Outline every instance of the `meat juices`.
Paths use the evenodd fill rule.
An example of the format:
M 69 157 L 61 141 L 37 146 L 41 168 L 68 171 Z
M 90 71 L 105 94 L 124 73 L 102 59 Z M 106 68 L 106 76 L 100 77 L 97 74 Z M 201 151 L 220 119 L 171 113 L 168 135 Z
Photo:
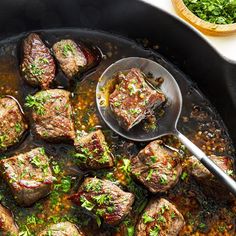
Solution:
M 184 219 L 182 215 L 176 208 L 172 203 L 163 198 L 159 199 L 153 200 L 151 200 L 148 205 L 145 209 L 137 224 L 136 229 L 136 236 L 148 236 L 152 235 L 161 236 L 177 236 L 184 225 L 185 224 Z
M 149 114 L 158 106 L 165 101 L 165 97 L 162 93 L 152 89 L 145 81 L 145 77 L 140 70 L 141 69 L 133 68 L 126 75 L 120 72 L 117 77 L 118 77 L 119 82 L 114 91 L 109 98 L 110 107 L 114 114 L 121 127 L 127 130 L 129 130 L 138 123 L 145 118 Z
M 32 115 L 34 123 L 33 126 L 36 133 L 39 137 L 48 141 L 53 141 L 72 140 L 75 138 L 75 134 L 74 125 L 72 119 L 72 109 L 70 101 L 70 92 L 60 89 L 50 89 L 52 90 L 41 91 L 37 93 L 33 96 L 30 96 L 26 101 L 26 106 L 31 107 L 32 109 Z
M 222 200 L 235 199 L 231 195 L 228 190 L 216 177 L 193 156 L 191 156 L 188 160 L 188 168 L 190 172 L 194 178 L 199 184 L 203 189 L 204 193 L 209 196 L 213 197 L 217 199 L 224 199 Z M 208 157 L 224 171 L 229 175 L 234 178 L 235 178 L 233 162 L 232 158 L 224 156 L 218 156 L 212 155 Z
M 11 213 L 9 210 L 0 204 L 0 235 L 5 236 L 11 236 L 18 235 L 19 231 L 15 223 Z
M 25 79 L 30 85 L 34 86 L 38 86 L 42 88 L 43 89 L 48 89 L 51 83 L 55 77 L 55 71 L 56 69 L 54 60 L 51 54 L 50 55 L 50 51 L 45 45 L 38 35 L 34 33 L 31 33 L 23 42 L 23 60 L 21 66 L 21 70 L 23 75 Z
M 50 193 L 53 183 L 53 178 L 51 170 L 49 165 L 48 158 L 43 148 L 35 148 L 28 152 L 14 156 L 10 158 L 4 159 L 0 161 L 0 169 L 4 179 L 8 184 L 13 194 L 15 199 L 19 205 L 25 206 L 29 206 Z
M 9 97 L 2 97 L 4 98 L 0 98 L 0 152 L 5 150 L 9 147 L 17 143 L 20 139 L 28 127 L 19 106 L 15 100 Z
M 58 42 L 53 45 L 53 51 L 55 56 L 59 63 L 62 70 L 68 78 L 71 78 L 79 73 L 80 70 L 87 65 L 87 60 L 84 54 L 79 47 L 74 41 L 70 39 L 65 39 L 67 40 L 62 40 Z
M 63 222 L 55 224 L 49 226 L 44 230 L 37 235 L 39 236 L 74 236 L 85 236 L 75 225 L 69 222 Z
M 131 172 L 137 180 L 143 184 L 150 192 L 155 193 L 164 192 L 175 186 L 182 172 L 182 168 L 180 163 L 179 156 L 177 153 L 161 145 L 161 141 L 156 140 L 149 144 L 135 156 L 131 160 Z
M 131 207 L 134 201 L 134 195 L 131 193 L 125 192 L 117 186 L 110 181 L 106 180 L 102 180 L 95 178 L 86 178 L 80 187 L 77 193 L 71 196 L 70 199 L 76 204 L 95 214 L 103 219 L 105 223 L 112 225 L 116 225 L 120 223 L 131 210 Z
M 77 137 L 75 140 L 75 145 L 77 152 L 76 156 L 80 167 L 86 169 L 99 169 L 103 168 L 112 167 L 114 163 L 113 164 L 113 159 L 108 147 L 107 142 L 106 144 L 105 138 L 101 130 L 97 130 L 81 137 Z

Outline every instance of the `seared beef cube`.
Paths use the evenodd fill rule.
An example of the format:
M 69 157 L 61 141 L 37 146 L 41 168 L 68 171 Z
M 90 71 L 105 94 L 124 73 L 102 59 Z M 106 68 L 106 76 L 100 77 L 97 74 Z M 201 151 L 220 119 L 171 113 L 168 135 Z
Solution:
M 110 95 L 109 100 L 111 109 L 113 112 L 121 127 L 127 130 L 131 129 L 131 128 L 137 124 L 142 120 L 149 114 L 158 106 L 165 101 L 165 96 L 161 93 L 153 89 L 145 82 L 145 78 L 140 69 L 132 68 L 125 76 L 122 72 L 117 76 L 120 82 L 116 87 L 115 91 Z
M 21 66 L 21 70 L 23 75 L 25 79 L 30 85 L 35 86 L 39 86 L 44 89 L 48 89 L 50 84 L 54 78 L 55 76 L 55 65 L 54 60 L 51 54 L 50 55 L 50 51 L 45 45 L 37 34 L 33 33 L 32 33 L 24 40 L 23 45 L 23 49 L 24 53 L 23 60 Z
M 50 141 L 59 141 L 69 139 L 73 140 L 75 136 L 75 132 L 73 123 L 72 118 L 72 109 L 70 101 L 70 92 L 60 89 L 50 89 L 52 90 L 41 91 L 37 93 L 33 96 L 28 96 L 26 99 L 26 106 L 32 108 L 33 112 L 34 128 L 37 135 L 41 138 Z
M 39 236 L 74 236 L 84 236 L 84 234 L 73 224 L 69 222 L 62 222 L 60 223 L 59 223 L 51 225 L 44 230 L 37 235 Z
M 161 198 L 162 199 L 151 200 L 151 201 L 148 205 L 144 211 L 144 212 L 140 218 L 138 223 L 136 227 L 136 236 L 148 236 L 152 235 L 169 236 L 177 236 L 182 228 L 185 224 L 184 219 L 182 215 L 176 208 L 174 205 L 165 199 Z
M 106 180 L 102 180 L 95 178 L 86 178 L 85 180 L 79 189 L 78 193 L 71 196 L 70 199 L 76 204 L 95 214 L 103 219 L 105 223 L 112 225 L 116 225 L 122 221 L 126 215 L 130 212 L 131 208 L 134 201 L 134 195 L 131 193 L 125 192 L 115 185 L 110 181 Z
M 18 204 L 25 206 L 29 206 L 38 200 L 44 197 L 50 193 L 53 182 L 53 178 L 51 170 L 49 164 L 48 158 L 43 148 L 36 148 L 26 153 L 17 155 L 10 158 L 4 159 L 0 161 L 0 168 L 2 173 L 5 180 L 8 184 Z
M 204 193 L 205 193 L 209 196 L 220 199 L 230 199 L 231 194 L 230 194 L 228 190 L 211 172 L 193 156 L 188 159 L 188 167 L 191 173 L 194 178 L 199 184 L 199 185 L 203 187 Z M 229 175 L 234 178 L 235 178 L 234 168 L 233 164 L 233 160 L 229 157 L 223 156 L 218 156 L 212 155 L 208 157 L 224 171 Z
M 15 223 L 11 213 L 8 209 L 4 207 L 0 204 L 0 235 L 7 236 L 14 236 L 18 235 L 18 229 Z
M 76 158 L 77 157 L 79 164 L 80 168 L 91 169 L 99 169 L 113 166 L 113 159 L 109 150 L 103 134 L 101 130 L 97 130 L 97 131 L 92 132 L 87 135 L 81 137 L 77 137 L 75 141 L 75 145 L 77 150 Z
M 13 145 L 17 143 L 27 128 L 27 125 L 24 118 L 19 106 L 15 100 L 9 97 L 3 97 L 5 98 L 0 98 L 0 151 L 4 150 Z
M 180 175 L 182 171 L 182 168 L 180 163 L 178 154 L 160 144 L 162 142 L 157 140 L 150 143 L 142 150 L 138 154 L 138 155 L 133 157 L 131 161 L 131 171 L 134 176 L 151 192 L 156 193 L 160 192 L 164 192 L 175 186 L 178 181 Z
M 71 78 L 79 73 L 82 68 L 86 66 L 87 62 L 85 55 L 83 53 L 76 43 L 72 40 L 68 39 L 64 40 L 62 40 L 58 42 L 53 45 L 53 51 L 55 56 L 59 63 L 62 70 L 68 78 Z

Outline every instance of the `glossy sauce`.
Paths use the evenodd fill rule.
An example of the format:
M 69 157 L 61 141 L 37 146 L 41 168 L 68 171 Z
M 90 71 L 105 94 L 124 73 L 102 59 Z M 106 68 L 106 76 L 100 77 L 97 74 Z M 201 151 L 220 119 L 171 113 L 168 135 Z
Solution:
M 227 155 L 231 156 L 233 151 L 232 144 L 224 125 L 217 113 L 206 98 L 190 80 L 174 66 L 168 62 L 152 49 L 148 50 L 132 41 L 108 34 L 94 31 L 80 30 L 52 30 L 40 32 L 42 38 L 51 47 L 53 43 L 61 39 L 71 38 L 78 42 L 84 42 L 90 45 L 96 45 L 101 51 L 103 55 L 102 60 L 98 66 L 85 73 L 70 84 L 58 68 L 56 81 L 51 88 L 61 87 L 71 91 L 74 110 L 74 121 L 77 130 L 89 131 L 101 126 L 116 161 L 115 169 L 85 172 L 80 171 L 72 154 L 74 149 L 72 144 L 52 144 L 36 139 L 29 130 L 21 143 L 2 154 L 1 159 L 14 154 L 27 151 L 36 146 L 44 146 L 51 159 L 51 163 L 56 179 L 54 189 L 50 195 L 29 208 L 22 208 L 16 205 L 14 200 L 4 182 L 0 179 L 0 199 L 3 204 L 13 211 L 16 220 L 22 232 L 31 232 L 25 235 L 32 235 L 44 229 L 47 224 L 70 220 L 81 226 L 86 235 L 132 235 L 133 228 L 138 218 L 138 214 L 143 210 L 149 198 L 154 197 L 131 179 L 128 164 L 129 158 L 143 148 L 146 144 L 129 142 L 119 137 L 105 126 L 98 115 L 95 102 L 95 91 L 97 80 L 106 67 L 122 57 L 139 56 L 155 60 L 168 69 L 176 79 L 181 89 L 184 100 L 183 110 L 178 128 L 208 154 Z M 186 224 L 180 234 L 181 236 L 194 235 L 235 235 L 236 203 L 217 202 L 206 197 L 192 178 L 188 177 L 180 179 L 178 184 L 164 196 L 175 204 L 177 208 L 184 216 Z M 133 211 L 120 226 L 115 228 L 107 226 L 98 227 L 95 220 L 74 206 L 67 198 L 70 194 L 76 192 L 80 183 L 85 176 L 96 176 L 110 179 L 114 181 L 119 181 L 124 190 L 134 192 L 137 196 L 133 207 Z M 24 82 L 19 73 L 20 51 L 21 39 L 26 36 L 22 35 L 0 42 L 0 95 L 11 95 L 17 98 L 23 107 L 25 98 L 28 94 L 36 93 L 37 89 L 30 87 Z M 189 154 L 183 146 L 173 137 L 164 137 L 165 142 L 169 145 L 179 149 L 183 155 L 183 161 Z M 27 118 L 30 123 L 29 112 L 24 108 Z

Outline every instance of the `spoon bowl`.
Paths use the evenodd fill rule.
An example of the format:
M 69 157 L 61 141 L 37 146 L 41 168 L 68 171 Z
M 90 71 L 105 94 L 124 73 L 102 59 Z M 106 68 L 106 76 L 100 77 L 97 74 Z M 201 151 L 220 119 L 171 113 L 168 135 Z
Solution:
M 236 182 L 226 173 L 213 162 L 208 156 L 186 137 L 177 130 L 177 124 L 182 108 L 182 95 L 179 87 L 173 76 L 163 67 L 159 64 L 146 58 L 132 57 L 119 60 L 108 67 L 101 76 L 98 82 L 96 90 L 96 100 L 99 113 L 105 122 L 114 132 L 127 139 L 135 141 L 150 141 L 161 137 L 168 134 L 172 134 L 178 137 L 179 139 L 200 162 L 225 185 L 236 197 Z M 132 68 L 138 68 L 145 74 L 151 73 L 154 78 L 161 78 L 165 81 L 162 83 L 160 88 L 167 98 L 167 105 L 164 116 L 158 120 L 157 129 L 148 132 L 143 129 L 141 122 L 128 131 L 122 128 L 117 121 L 112 113 L 109 103 L 109 94 L 110 96 L 112 85 L 114 88 L 114 76 L 117 72 L 130 70 Z M 148 82 L 152 84 L 152 87 L 155 87 L 155 80 L 148 79 Z
M 96 95 L 97 107 L 103 119 L 110 128 L 121 136 L 127 139 L 135 141 L 150 141 L 158 138 L 162 136 L 174 133 L 181 112 L 182 106 L 182 97 L 181 92 L 177 83 L 173 77 L 164 67 L 159 64 L 155 62 L 145 58 L 133 57 L 128 57 L 120 60 L 109 66 L 104 72 L 100 78 L 97 86 Z M 152 84 L 152 87 L 156 87 L 156 83 L 155 78 L 163 78 L 164 80 L 160 87 L 161 91 L 165 94 L 168 94 L 167 99 L 167 108 L 163 117 L 161 117 L 157 124 L 157 128 L 153 130 L 144 130 L 142 122 L 138 124 L 128 131 L 121 127 L 115 118 L 110 108 L 109 103 L 109 96 L 107 93 L 108 87 L 114 75 L 115 74 L 120 71 L 125 71 L 132 68 L 138 68 L 146 74 L 150 73 L 153 75 L 153 79 L 149 79 L 148 82 Z

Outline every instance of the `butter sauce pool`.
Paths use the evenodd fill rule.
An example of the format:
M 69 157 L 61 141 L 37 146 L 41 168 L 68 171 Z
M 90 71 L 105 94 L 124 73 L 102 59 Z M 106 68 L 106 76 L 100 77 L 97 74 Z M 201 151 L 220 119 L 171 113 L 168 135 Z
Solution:
M 8 188 L 2 180 L 0 180 L 0 197 L 1 203 L 11 209 L 23 236 L 35 235 L 49 224 L 64 221 L 70 221 L 80 225 L 86 235 L 133 235 L 135 224 L 138 218 L 138 214 L 143 210 L 149 199 L 153 196 L 130 178 L 129 158 L 145 146 L 145 143 L 135 143 L 122 139 L 106 127 L 98 115 L 95 102 L 95 90 L 98 78 L 107 66 L 123 57 L 136 56 L 149 58 L 156 61 L 168 69 L 171 74 L 175 77 L 182 91 L 184 103 L 178 128 L 208 154 L 226 155 L 233 156 L 232 144 L 224 125 L 217 113 L 205 96 L 200 92 L 195 84 L 173 65 L 155 51 L 147 49 L 135 42 L 109 34 L 95 31 L 76 30 L 50 30 L 38 32 L 49 48 L 57 41 L 68 38 L 91 45 L 97 46 L 102 52 L 102 60 L 98 66 L 90 70 L 69 84 L 68 81 L 59 69 L 53 88 L 60 87 L 72 92 L 72 101 L 74 109 L 74 121 L 77 130 L 91 131 L 101 126 L 115 159 L 115 168 L 106 170 L 82 172 L 76 165 L 76 160 L 73 156 L 74 149 L 72 144 L 57 144 L 47 143 L 38 139 L 29 130 L 17 146 L 11 148 L 5 153 L 1 154 L 1 158 L 5 158 L 14 154 L 27 151 L 34 147 L 43 146 L 50 157 L 51 167 L 56 178 L 53 191 L 49 196 L 39 201 L 31 207 L 25 208 L 17 206 Z M 205 196 L 198 185 L 187 174 L 183 174 L 178 184 L 164 196 L 176 205 L 185 218 L 186 224 L 179 234 L 183 236 L 192 235 L 235 235 L 236 203 L 218 202 Z M 137 196 L 134 204 L 132 213 L 126 218 L 120 226 L 115 228 L 103 225 L 99 228 L 95 219 L 81 211 L 66 198 L 77 190 L 79 185 L 85 176 L 96 176 L 116 181 L 124 190 L 132 192 Z M 26 35 L 22 34 L 0 42 L 0 95 L 11 95 L 18 99 L 25 111 L 30 124 L 30 116 L 24 105 L 25 97 L 29 94 L 33 94 L 38 90 L 27 85 L 20 76 L 19 70 L 21 41 Z M 163 137 L 165 143 L 180 150 L 184 160 L 186 156 L 190 155 L 180 143 L 174 137 Z

